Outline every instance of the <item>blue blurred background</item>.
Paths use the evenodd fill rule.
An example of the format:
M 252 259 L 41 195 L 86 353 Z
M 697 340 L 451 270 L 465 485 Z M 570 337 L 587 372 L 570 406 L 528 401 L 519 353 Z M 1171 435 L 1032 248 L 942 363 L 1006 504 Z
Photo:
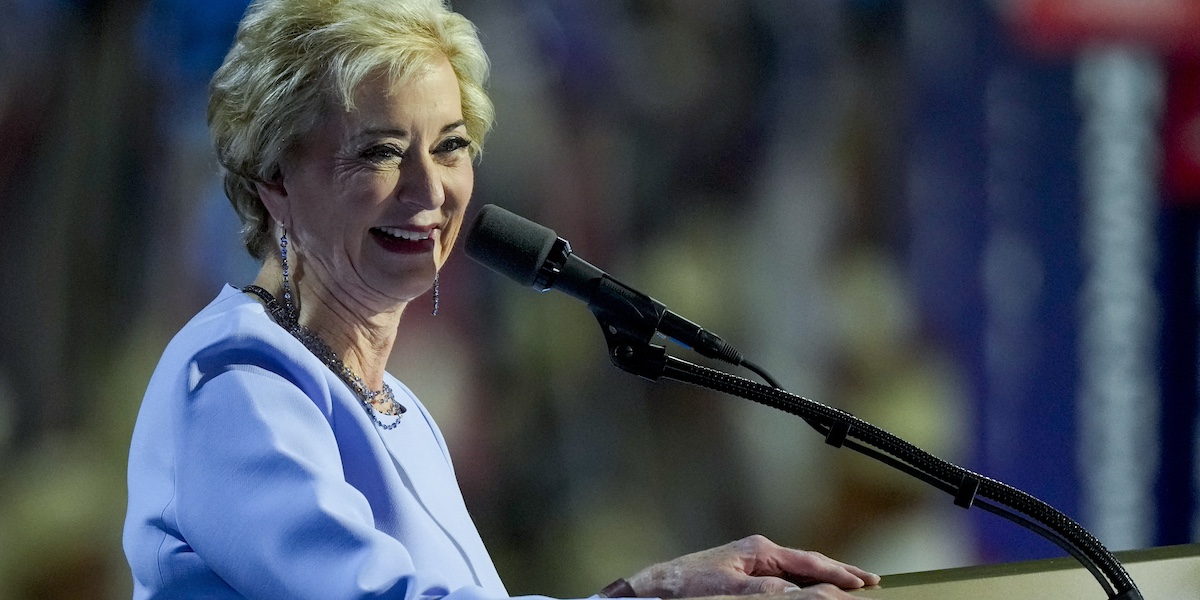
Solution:
M 1197 233 L 1200 222 L 1200 4 L 1185 0 L 1139 3 L 1034 0 L 455 0 L 454 7 L 476 22 L 491 57 L 498 122 L 477 171 L 475 206 L 494 202 L 552 227 L 582 256 L 729 339 L 793 391 L 852 412 L 930 451 L 1030 492 L 1073 516 L 1115 550 L 1200 541 L 1197 513 Z M 247 284 L 257 268 L 238 244 L 236 219 L 221 190 L 203 119 L 207 81 L 231 42 L 245 0 L 1 0 L 0 13 L 0 598 L 127 598 L 132 588 L 120 545 L 128 440 L 145 385 L 166 340 L 227 283 Z M 888 573 L 1061 555 L 1056 547 L 1002 520 L 953 507 L 951 499 L 859 456 L 830 448 L 797 419 L 736 399 L 633 378 L 611 367 L 592 315 L 571 299 L 523 291 L 458 255 L 443 274 L 439 316 L 419 302 L 408 313 L 390 369 L 425 399 L 446 432 L 467 502 L 511 592 L 581 597 L 651 562 L 756 533 Z

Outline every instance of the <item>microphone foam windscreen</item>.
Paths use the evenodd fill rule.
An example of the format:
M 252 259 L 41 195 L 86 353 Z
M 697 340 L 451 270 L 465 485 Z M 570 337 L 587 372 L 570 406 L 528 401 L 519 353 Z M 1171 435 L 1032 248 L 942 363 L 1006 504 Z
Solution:
M 516 281 L 526 287 L 532 286 L 557 237 L 554 231 L 500 207 L 490 204 L 483 207 L 470 227 L 465 240 L 465 252 L 471 258 L 489 268 Z

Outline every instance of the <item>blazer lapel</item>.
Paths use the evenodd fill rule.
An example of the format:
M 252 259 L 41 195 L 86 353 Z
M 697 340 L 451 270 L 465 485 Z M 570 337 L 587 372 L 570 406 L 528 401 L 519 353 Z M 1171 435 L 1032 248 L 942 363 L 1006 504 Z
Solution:
M 442 529 L 460 551 L 475 577 L 477 583 L 485 588 L 502 592 L 504 589 L 490 557 L 466 508 L 450 463 L 435 435 L 432 419 L 420 404 L 410 397 L 402 400 L 409 409 L 399 427 L 391 430 L 377 430 L 396 466 L 410 481 L 413 492 L 430 516 Z M 398 388 L 396 396 L 402 396 Z

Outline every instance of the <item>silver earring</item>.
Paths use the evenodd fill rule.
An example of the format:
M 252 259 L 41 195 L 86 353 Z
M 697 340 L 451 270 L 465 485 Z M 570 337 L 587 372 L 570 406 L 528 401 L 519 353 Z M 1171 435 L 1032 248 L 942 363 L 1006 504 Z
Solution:
M 288 255 L 287 249 L 288 245 L 285 228 L 283 227 L 280 240 L 281 257 L 283 274 L 282 279 L 282 288 L 284 303 L 284 307 L 287 317 L 294 322 L 298 321 L 296 311 L 292 301 L 292 296 L 289 279 L 290 274 L 289 270 Z
M 438 313 L 440 301 L 439 278 L 439 274 L 435 274 L 435 277 L 433 285 L 433 306 L 432 313 L 435 317 Z

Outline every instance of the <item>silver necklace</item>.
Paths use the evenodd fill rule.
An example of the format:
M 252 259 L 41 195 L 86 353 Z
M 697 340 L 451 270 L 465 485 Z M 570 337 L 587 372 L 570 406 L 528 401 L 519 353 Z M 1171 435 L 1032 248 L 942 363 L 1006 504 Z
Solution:
M 297 339 L 314 355 L 343 380 L 360 399 L 375 425 L 385 430 L 391 430 L 398 426 L 407 408 L 397 401 L 390 387 L 385 381 L 380 391 L 370 390 L 358 375 L 345 365 L 335 351 L 316 334 L 298 321 L 298 312 L 292 302 L 287 255 L 287 239 L 285 230 L 281 237 L 281 250 L 283 273 L 282 287 L 284 300 L 282 305 L 271 293 L 259 286 L 251 284 L 242 288 L 243 292 L 253 294 L 263 300 L 273 320 Z M 395 417 L 395 421 L 385 424 L 379 420 L 378 414 Z M 384 411 L 379 406 L 388 406 Z
M 242 288 L 243 292 L 254 294 L 263 300 L 273 320 L 297 339 L 316 357 L 342 379 L 361 400 L 373 422 L 379 427 L 385 430 L 391 430 L 398 426 L 407 408 L 397 401 L 390 386 L 385 382 L 381 390 L 375 391 L 368 388 L 359 376 L 355 374 L 323 340 L 304 325 L 299 324 L 294 315 L 290 314 L 271 293 L 256 285 L 249 285 Z M 378 418 L 379 414 L 395 417 L 395 421 L 385 424 Z M 381 405 L 389 408 L 380 409 Z

